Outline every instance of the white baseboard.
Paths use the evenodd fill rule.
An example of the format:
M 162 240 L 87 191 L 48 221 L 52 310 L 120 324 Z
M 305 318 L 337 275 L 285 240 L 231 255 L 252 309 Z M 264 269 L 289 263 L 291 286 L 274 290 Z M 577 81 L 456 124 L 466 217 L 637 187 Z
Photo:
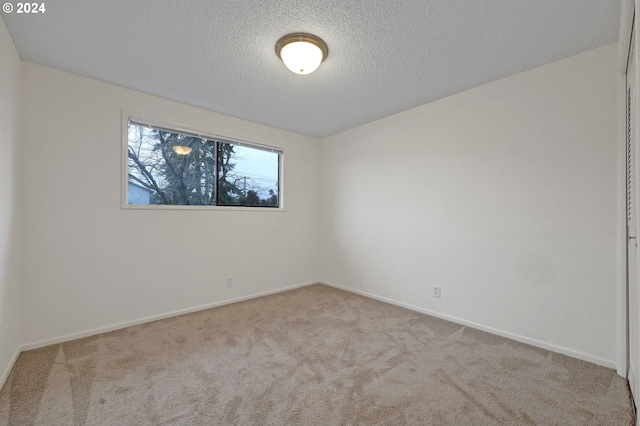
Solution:
M 476 323 L 434 311 L 373 294 L 332 283 L 320 280 L 320 283 L 377 300 L 418 312 L 466 326 L 493 334 L 508 338 L 520 342 L 551 351 L 589 362 L 615 370 L 617 366 L 615 361 L 598 358 L 581 352 L 572 350 L 533 339 L 489 327 Z
M 268 291 L 198 306 L 166 313 L 151 316 L 98 328 L 24 344 L 18 349 L 11 364 L 3 374 L 1 383 L 4 383 L 20 352 L 112 331 L 136 325 L 226 305 L 286 291 L 319 283 L 394 305 L 466 326 L 484 331 L 530 345 L 613 369 L 617 368 L 616 363 L 610 360 L 603 359 L 583 353 L 504 331 L 434 311 L 355 289 L 325 281 L 319 280 L 304 283 Z
M 22 350 L 21 346 L 17 347 L 13 356 L 11 360 L 2 373 L 2 376 L 0 376 L 0 389 L 2 389 L 5 384 L 12 369 L 16 362 L 18 357 L 22 351 Z
M 154 315 L 134 320 L 69 334 L 57 337 L 24 344 L 20 347 L 19 351 L 25 351 L 78 339 L 145 323 L 208 309 L 252 299 L 320 283 L 317 281 L 313 281 L 304 283 L 240 297 L 198 306 L 174 311 L 162 314 Z

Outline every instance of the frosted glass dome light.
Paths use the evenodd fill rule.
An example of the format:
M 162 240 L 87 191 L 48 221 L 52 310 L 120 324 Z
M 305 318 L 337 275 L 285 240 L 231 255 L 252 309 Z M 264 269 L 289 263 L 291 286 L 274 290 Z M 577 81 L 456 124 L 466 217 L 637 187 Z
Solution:
M 276 43 L 276 53 L 291 71 L 298 74 L 308 74 L 316 70 L 328 54 L 328 49 L 325 43 L 319 38 L 310 34 L 300 33 L 285 35 Z

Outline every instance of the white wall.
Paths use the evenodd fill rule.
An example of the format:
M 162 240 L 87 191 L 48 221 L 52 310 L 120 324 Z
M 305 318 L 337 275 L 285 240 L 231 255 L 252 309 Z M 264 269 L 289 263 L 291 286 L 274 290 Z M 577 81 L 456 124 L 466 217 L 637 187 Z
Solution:
M 153 316 L 317 281 L 318 229 L 318 170 L 319 142 L 315 139 L 223 115 L 29 63 L 23 63 L 24 141 L 21 172 L 24 188 L 24 240 L 23 343 L 29 346 Z M 286 211 L 150 211 L 121 209 L 121 109 L 201 128 L 212 133 L 285 148 L 284 193 Z M 226 276 L 233 276 L 234 287 L 225 287 Z
M 321 140 L 321 277 L 324 281 L 391 300 L 613 367 L 616 359 L 616 178 L 616 45 L 613 44 L 464 92 Z M 432 298 L 432 286 L 442 286 L 442 299 Z
M 19 140 L 20 118 L 21 81 L 20 72 L 21 68 L 20 60 L 3 20 L 0 18 L 0 385 L 1 387 L 17 354 L 20 343 L 20 291 L 19 268 L 20 249 L 19 244 L 19 228 L 17 210 L 17 177 L 19 176 L 15 167 L 15 158 Z

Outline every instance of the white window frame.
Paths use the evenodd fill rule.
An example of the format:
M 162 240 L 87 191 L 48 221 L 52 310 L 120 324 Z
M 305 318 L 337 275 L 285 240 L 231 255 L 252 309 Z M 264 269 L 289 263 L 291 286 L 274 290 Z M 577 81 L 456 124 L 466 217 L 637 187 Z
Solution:
M 286 211 L 284 207 L 284 165 L 285 161 L 284 148 L 252 141 L 242 138 L 210 132 L 193 126 L 122 110 L 121 121 L 122 156 L 121 163 L 121 208 L 128 210 L 192 210 L 215 211 L 235 211 L 282 212 Z M 194 205 L 128 204 L 128 129 L 130 121 L 143 125 L 202 138 L 224 142 L 228 142 L 235 145 L 277 153 L 279 158 L 278 173 L 278 207 L 234 206 L 208 206 Z

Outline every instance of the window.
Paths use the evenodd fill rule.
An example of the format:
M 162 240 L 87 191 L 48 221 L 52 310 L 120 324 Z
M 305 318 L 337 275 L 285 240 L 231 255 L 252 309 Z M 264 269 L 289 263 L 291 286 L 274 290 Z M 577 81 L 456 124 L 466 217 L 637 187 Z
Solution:
M 276 208 L 280 207 L 280 166 L 283 153 L 281 149 L 206 135 L 188 130 L 181 130 L 149 123 L 129 117 L 127 124 L 127 170 L 126 205 L 193 206 L 228 206 Z

